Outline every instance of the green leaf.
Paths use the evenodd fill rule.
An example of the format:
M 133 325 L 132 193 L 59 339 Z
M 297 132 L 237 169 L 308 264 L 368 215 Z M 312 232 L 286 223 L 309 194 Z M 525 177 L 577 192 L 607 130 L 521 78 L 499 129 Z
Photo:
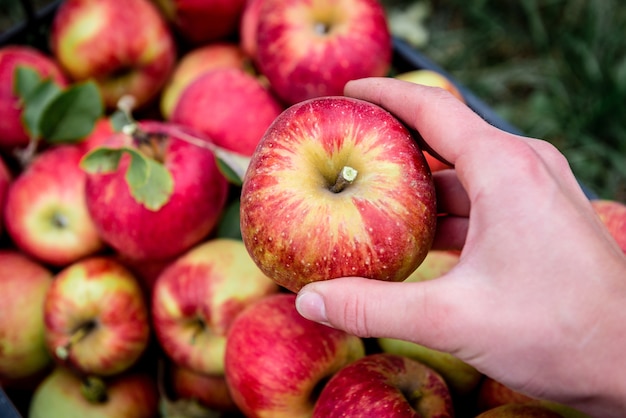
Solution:
M 74 85 L 54 97 L 44 108 L 39 123 L 39 131 L 45 140 L 52 143 L 63 142 L 72 142 L 80 140 L 86 136 L 92 131 L 97 120 L 102 117 L 104 110 L 103 102 L 97 86 L 93 81 Z
M 240 200 L 236 199 L 226 207 L 218 224 L 216 232 L 216 236 L 222 238 L 229 238 L 242 240 L 240 224 Z
M 42 82 L 42 79 L 37 71 L 29 67 L 23 66 L 17 66 L 15 70 L 13 92 L 19 97 L 23 100 L 26 97 Z
M 250 162 L 250 157 L 232 152 L 216 146 L 213 150 L 217 160 L 217 165 L 219 169 L 229 182 L 237 186 L 241 186 L 246 172 Z
M 116 110 L 110 117 L 114 132 L 121 132 L 124 126 L 134 123 L 134 121 L 130 119 L 127 113 L 120 110 Z
M 45 80 L 29 90 L 27 95 L 22 97 L 23 103 L 22 120 L 31 136 L 38 139 L 42 136 L 40 129 L 40 124 L 41 118 L 45 110 L 49 105 L 61 92 L 61 88 L 51 80 Z
M 80 163 L 81 168 L 87 172 L 92 174 L 101 173 L 109 173 L 116 170 L 124 150 L 117 148 L 100 147 L 91 151 L 83 157 Z

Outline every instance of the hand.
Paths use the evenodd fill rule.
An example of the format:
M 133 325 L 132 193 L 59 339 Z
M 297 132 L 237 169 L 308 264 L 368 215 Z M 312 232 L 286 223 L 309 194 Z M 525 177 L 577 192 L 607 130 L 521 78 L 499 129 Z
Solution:
M 388 78 L 371 78 L 347 83 L 344 94 L 373 102 L 385 108 L 419 132 L 426 144 L 456 168 L 434 173 L 439 211 L 447 215 L 440 217 L 433 249 L 454 248 L 462 250 L 458 266 L 439 279 L 416 283 L 392 283 L 360 278 L 342 278 L 309 284 L 300 291 L 296 304 L 303 316 L 363 337 L 387 337 L 407 340 L 451 353 L 508 386 L 531 396 L 563 403 L 595 416 L 624 416 L 626 407 L 626 258 L 596 215 L 561 153 L 545 141 L 512 135 L 489 125 L 456 98 L 442 89 L 427 87 Z

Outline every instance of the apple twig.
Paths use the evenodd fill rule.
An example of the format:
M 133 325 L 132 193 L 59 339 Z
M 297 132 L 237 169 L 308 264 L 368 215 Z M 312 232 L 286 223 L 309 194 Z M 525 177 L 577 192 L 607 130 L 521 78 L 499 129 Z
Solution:
M 349 185 L 353 183 L 357 176 L 358 172 L 357 170 L 349 166 L 344 166 L 341 170 L 337 177 L 336 181 L 330 189 L 334 193 L 338 193 L 345 189 Z

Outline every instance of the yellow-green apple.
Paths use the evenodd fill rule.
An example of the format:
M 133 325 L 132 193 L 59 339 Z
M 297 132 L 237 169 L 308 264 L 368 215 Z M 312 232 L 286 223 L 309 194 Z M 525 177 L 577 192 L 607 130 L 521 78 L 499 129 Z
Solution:
M 592 206 L 599 217 L 609 231 L 611 235 L 617 242 L 622 251 L 626 254 L 626 205 L 620 201 L 607 199 L 595 199 L 591 201 Z
M 25 45 L 7 45 L 0 48 L 0 151 L 10 152 L 17 148 L 22 148 L 28 145 L 30 139 L 30 135 L 22 121 L 22 110 L 20 99 L 15 90 L 16 74 L 17 68 L 22 67 L 33 69 L 44 79 L 49 78 L 60 86 L 66 86 L 68 82 L 59 65 L 53 57 L 41 51 Z
M 373 353 L 345 366 L 333 375 L 321 391 L 313 413 L 313 418 L 354 417 L 385 417 L 392 418 L 435 417 L 442 418 L 454 416 L 452 396 L 443 378 L 435 371 L 419 362 L 403 356 L 386 353 Z
M 173 364 L 171 370 L 170 379 L 174 395 L 177 400 L 195 401 L 202 406 L 213 411 L 226 412 L 236 412 L 238 409 L 231 396 L 224 375 L 207 375 Z
M 62 267 L 87 256 L 95 254 L 106 247 L 87 209 L 85 197 L 86 174 L 79 165 L 84 152 L 77 146 L 72 144 L 53 146 L 42 151 L 19 173 L 11 184 L 7 193 L 4 217 L 7 232 L 16 246 L 23 252 L 48 265 Z
M 365 348 L 363 340 L 353 335 L 306 319 L 299 315 L 295 308 L 295 294 L 281 292 L 267 297 L 251 305 L 235 319 L 227 336 L 225 377 L 233 400 L 246 417 L 297 418 L 311 416 L 317 395 L 329 378 L 342 368 L 365 355 Z
M 499 406 L 476 415 L 476 418 L 563 418 L 562 415 L 541 405 L 533 404 L 517 404 L 513 403 Z
M 178 61 L 170 78 L 164 87 L 161 94 L 160 101 L 160 105 L 161 115 L 166 119 L 170 118 L 180 95 L 184 88 L 204 72 L 218 68 L 233 68 L 246 69 L 247 65 L 248 59 L 239 45 L 233 42 L 214 42 L 197 47 L 185 53 Z
M 41 264 L 29 258 L 22 253 L 12 249 L 0 250 L 0 293 L 3 299 L 2 306 L 0 310 L 0 386 L 6 387 L 46 371 L 52 363 L 52 359 L 46 348 L 44 337 L 43 305 L 45 296 L 53 280 L 53 273 Z
M 152 376 L 142 373 L 122 374 L 106 380 L 104 391 L 99 393 L 88 386 L 89 382 L 79 377 L 64 367 L 56 367 L 42 382 L 34 392 L 28 411 L 28 418 L 153 418 L 159 416 L 159 396 L 157 387 Z M 103 395 L 98 399 L 93 399 L 93 395 Z
M 75 81 L 93 79 L 99 87 L 105 104 L 109 108 L 115 108 L 120 98 L 125 95 L 133 95 L 139 108 L 156 98 L 173 70 L 177 55 L 175 40 L 167 23 L 154 4 L 149 0 L 127 0 L 121 5 L 118 0 L 66 0 L 59 5 L 50 32 L 50 44 L 53 55 L 70 78 Z
M 193 45 L 200 45 L 231 38 L 237 34 L 242 14 L 246 0 L 153 0 L 160 8 L 168 21 L 186 43 Z
M 5 205 L 6 203 L 6 196 L 9 186 L 13 179 L 13 175 L 9 168 L 2 157 L 0 155 L 0 238 L 3 234 L 4 230 L 3 222 Z
M 104 145 L 111 148 L 128 147 L 142 153 L 145 157 L 163 164 L 173 181 L 171 194 L 160 208 L 147 207 L 132 195 L 127 182 L 126 172 L 131 160 L 128 154 L 123 154 L 115 171 L 88 173 L 86 185 L 86 201 L 89 212 L 105 242 L 126 258 L 137 260 L 164 260 L 178 256 L 207 237 L 216 226 L 225 205 L 229 187 L 227 180 L 218 169 L 214 152 L 187 140 L 189 128 L 175 126 L 166 122 L 145 120 L 139 122 L 139 130 L 131 135 L 121 132 L 110 137 Z M 190 137 L 197 138 L 195 131 Z M 205 138 L 198 141 L 206 143 Z
M 459 88 L 453 83 L 451 79 L 439 72 L 430 69 L 422 68 L 400 73 L 395 75 L 394 78 L 418 84 L 435 87 L 438 87 L 448 91 L 460 100 L 464 102 L 465 100 Z
M 250 156 L 268 127 L 284 108 L 282 104 L 262 83 L 260 79 L 240 68 L 220 68 L 205 73 L 189 84 L 181 93 L 170 118 L 172 122 L 191 127 L 203 134 L 218 146 L 241 155 Z M 242 109 L 254 109 L 249 111 L 242 111 Z
M 123 372 L 136 363 L 148 345 L 150 333 L 150 320 L 147 304 L 139 284 L 134 276 L 121 264 L 110 257 L 99 256 L 87 258 L 69 265 L 56 274 L 54 281 L 46 294 L 44 302 L 44 317 L 46 345 L 58 363 L 86 375 L 110 376 Z
M 432 368 L 441 375 L 454 395 L 468 395 L 475 389 L 480 382 L 483 375 L 477 369 L 461 360 L 452 354 L 429 348 L 425 346 L 408 341 L 390 338 L 379 338 L 378 343 L 381 349 L 385 352 L 408 357 L 418 361 Z M 419 282 L 438 278 L 449 271 L 459 263 L 459 252 L 436 250 L 431 250 L 422 263 L 404 282 Z
M 224 369 L 224 354 L 228 330 L 235 319 L 245 307 L 279 290 L 278 286 L 260 271 L 251 258 L 240 240 L 221 238 L 214 238 L 198 245 L 181 256 L 166 268 L 157 279 L 152 294 L 152 322 L 155 333 L 164 351 L 176 364 L 204 374 L 223 375 Z
M 357 78 L 386 75 L 391 66 L 392 48 L 391 36 L 384 8 L 379 0 L 327 0 L 319 1 L 297 0 L 263 0 L 258 14 L 256 31 L 257 45 L 256 59 L 260 72 L 266 76 L 272 88 L 283 101 L 289 105 L 315 97 L 330 95 L 341 95 L 346 82 Z
M 310 282 L 346 276 L 358 276 L 387 281 L 404 281 L 425 258 L 432 245 L 436 223 L 436 202 L 432 176 L 424 157 L 408 129 L 387 111 L 371 103 L 347 97 L 330 96 L 301 102 L 285 110 L 268 129 L 252 158 L 244 177 L 241 195 L 241 228 L 242 238 L 253 259 L 265 273 L 279 284 L 294 292 Z

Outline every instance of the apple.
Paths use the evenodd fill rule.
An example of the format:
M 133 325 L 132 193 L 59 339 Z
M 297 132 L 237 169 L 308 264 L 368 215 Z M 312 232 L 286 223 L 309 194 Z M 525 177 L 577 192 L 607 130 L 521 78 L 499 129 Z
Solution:
M 84 394 L 93 392 L 86 381 L 80 378 L 64 367 L 56 367 L 35 390 L 28 411 L 28 418 L 152 418 L 159 415 L 159 397 L 156 385 L 152 376 L 140 373 L 126 374 L 119 375 L 104 382 L 106 386 L 101 399 L 93 400 Z
M 17 148 L 22 148 L 28 145 L 30 141 L 30 135 L 26 129 L 21 117 L 22 111 L 19 98 L 15 91 L 16 72 L 17 68 L 22 66 L 35 70 L 43 78 L 49 78 L 62 87 L 66 86 L 68 82 L 67 78 L 53 57 L 32 47 L 24 45 L 5 45 L 0 48 L 0 151 L 10 152 Z
M 172 365 L 170 377 L 173 391 L 177 400 L 195 401 L 204 407 L 214 411 L 227 412 L 236 412 L 238 409 L 231 396 L 224 375 L 207 375 L 176 365 Z
M 4 217 L 7 232 L 16 246 L 23 252 L 48 265 L 62 267 L 87 256 L 92 255 L 103 249 L 105 245 L 87 209 L 85 197 L 86 175 L 79 164 L 84 152 L 77 146 L 68 144 L 55 146 L 42 151 L 19 173 L 10 186 L 6 198 Z
M 465 100 L 460 90 L 451 79 L 439 72 L 425 68 L 421 68 L 400 73 L 395 75 L 394 78 L 418 84 L 435 87 L 439 87 L 449 92 L 459 99 L 459 100 L 464 102 Z
M 133 260 L 165 260 L 178 256 L 206 238 L 217 224 L 225 205 L 229 187 L 227 180 L 218 169 L 214 152 L 186 139 L 189 129 L 177 127 L 167 122 L 144 120 L 139 122 L 139 131 L 132 135 L 119 133 L 106 140 L 105 145 L 112 148 L 127 147 L 140 150 L 147 157 L 163 163 L 173 180 L 173 189 L 165 204 L 157 209 L 149 208 L 137 201 L 130 191 L 125 176 L 130 159 L 128 155 L 123 155 L 115 172 L 88 173 L 85 187 L 87 207 L 104 241 L 112 247 L 125 258 Z M 194 131 L 193 138 L 198 137 Z M 201 138 L 200 143 L 207 141 Z
M 386 353 L 370 354 L 347 365 L 334 374 L 322 389 L 314 409 L 313 418 L 353 417 L 362 417 L 369 416 L 394 418 L 407 417 L 454 417 L 452 397 L 444 380 L 437 372 L 421 363 L 403 356 Z
M 483 375 L 477 369 L 461 360 L 452 354 L 433 349 L 408 341 L 390 338 L 377 338 L 380 348 L 385 352 L 405 356 L 420 362 L 432 368 L 441 375 L 454 395 L 468 395 L 478 386 Z M 435 279 L 446 273 L 458 264 L 460 256 L 458 252 L 438 250 L 431 250 L 422 263 L 404 282 L 417 282 Z
M 161 95 L 160 104 L 161 115 L 166 119 L 170 119 L 171 115 L 180 95 L 186 86 L 203 73 L 218 68 L 233 68 L 246 69 L 248 60 L 245 54 L 238 44 L 231 42 L 215 42 L 197 47 L 185 53 L 178 61 L 170 78 L 164 87 Z
M 106 144 L 110 137 L 115 134 L 115 130 L 111 118 L 107 116 L 104 116 L 97 120 L 91 132 L 77 144 L 82 150 L 85 155 L 94 150 Z
M 0 293 L 3 299 L 0 311 L 0 386 L 10 386 L 15 382 L 29 378 L 46 370 L 52 363 L 52 359 L 47 350 L 44 339 L 43 302 L 47 291 L 53 280 L 53 274 L 46 267 L 13 249 L 0 250 Z
M 6 202 L 6 196 L 9 186 L 13 179 L 13 175 L 5 162 L 1 156 L 0 158 L 0 238 L 3 234 L 4 230 L 3 221 Z
M 257 44 L 256 58 L 260 72 L 266 76 L 272 88 L 288 106 L 313 97 L 343 94 L 343 86 L 350 80 L 372 76 L 385 76 L 391 67 L 392 40 L 384 8 L 379 0 L 348 0 L 326 1 L 288 0 L 263 0 L 258 14 L 256 34 Z
M 258 18 L 261 8 L 261 6 L 264 0 L 247 0 L 243 11 L 239 31 L 239 41 L 241 48 L 248 58 L 249 57 L 256 65 L 257 47 L 257 36 Z
M 475 418 L 563 418 L 562 415 L 541 405 L 533 404 L 505 404 L 483 412 L 477 415 Z
M 125 95 L 131 95 L 135 98 L 137 107 L 142 107 L 155 99 L 173 70 L 177 57 L 176 45 L 169 26 L 154 4 L 149 0 L 125 0 L 122 8 L 118 0 L 67 0 L 62 2 L 56 12 L 50 31 L 50 44 L 53 55 L 72 80 L 77 81 L 93 79 L 99 87 L 105 104 L 110 109 L 115 108 L 120 98 Z
M 609 231 L 611 235 L 617 242 L 622 251 L 626 254 L 626 204 L 619 201 L 607 199 L 595 199 L 590 201 L 593 208 Z
M 425 258 L 432 244 L 436 225 L 436 199 L 432 176 L 423 155 L 407 128 L 387 111 L 371 103 L 347 97 L 331 96 L 307 100 L 291 106 L 276 119 L 265 134 L 251 160 L 243 181 L 241 196 L 241 236 L 253 259 L 265 273 L 280 285 L 294 292 L 310 282 L 346 276 L 358 276 L 387 281 L 401 281 L 407 278 Z
M 135 364 L 148 346 L 150 331 L 149 312 L 140 285 L 132 274 L 121 264 L 110 257 L 89 257 L 74 263 L 60 271 L 46 294 L 43 307 L 46 345 L 58 363 L 86 375 L 91 374 L 105 376 L 119 374 Z
M 242 69 L 234 68 L 221 68 L 203 74 L 187 86 L 181 93 L 170 118 L 172 122 L 193 128 L 201 133 L 217 146 L 244 156 L 251 156 L 264 133 L 271 123 L 285 108 L 278 100 L 262 83 L 260 79 Z
M 152 321 L 155 333 L 164 351 L 176 364 L 200 373 L 214 375 L 224 375 L 224 353 L 228 331 L 233 321 L 246 307 L 263 298 L 278 291 L 278 286 L 260 271 L 251 259 L 242 242 L 234 239 L 214 238 L 198 245 L 169 265 L 157 279 L 152 294 Z
M 225 376 L 233 400 L 247 418 L 259 417 L 288 418 L 310 417 L 319 391 L 330 377 L 340 369 L 365 355 L 364 341 L 353 335 L 306 319 L 299 315 L 295 308 L 295 293 L 278 293 L 264 298 L 251 305 L 236 318 L 230 329 L 226 343 Z
M 201 45 L 230 38 L 237 33 L 246 0 L 154 0 L 168 20 L 183 40 L 192 45 Z

